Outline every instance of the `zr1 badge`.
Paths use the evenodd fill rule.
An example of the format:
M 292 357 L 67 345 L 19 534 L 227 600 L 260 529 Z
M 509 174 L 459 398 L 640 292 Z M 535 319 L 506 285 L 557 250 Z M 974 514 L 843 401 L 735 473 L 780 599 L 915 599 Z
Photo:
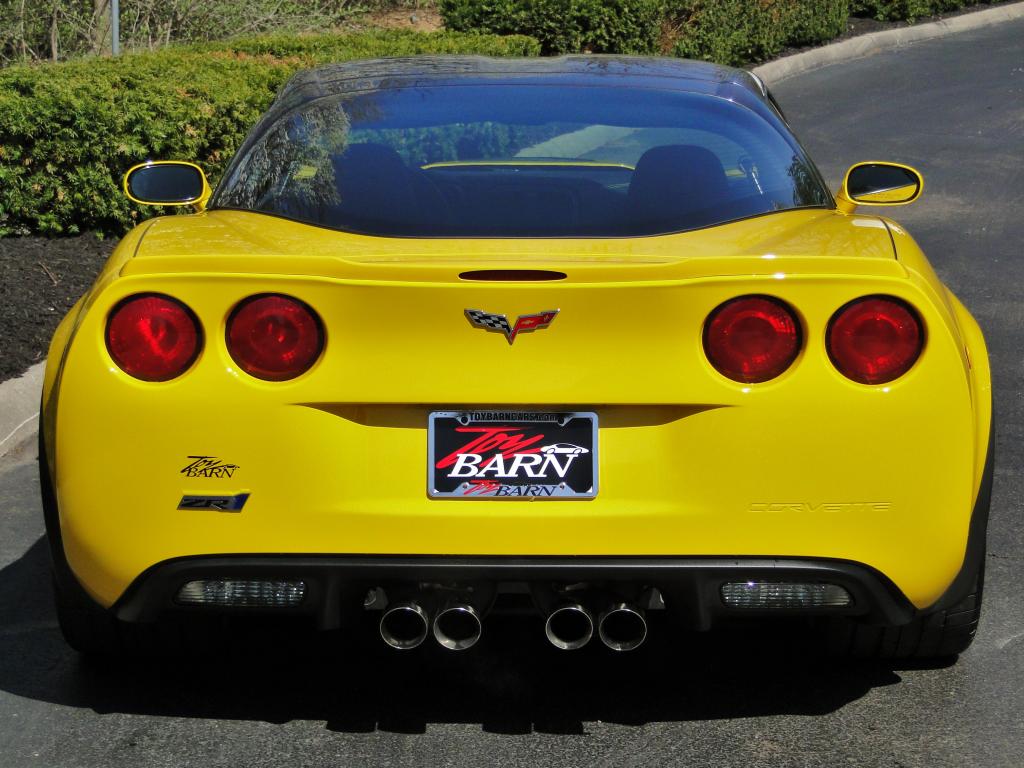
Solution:
M 234 495 L 226 496 L 220 495 L 216 496 L 210 495 L 184 495 L 178 505 L 178 510 L 208 510 L 224 512 L 240 512 L 244 506 L 250 494 L 246 492 Z

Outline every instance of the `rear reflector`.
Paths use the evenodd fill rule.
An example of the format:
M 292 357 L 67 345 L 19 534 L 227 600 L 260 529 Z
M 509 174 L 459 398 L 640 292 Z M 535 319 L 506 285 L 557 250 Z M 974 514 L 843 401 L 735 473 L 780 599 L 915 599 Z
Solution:
M 179 591 L 176 598 L 177 603 L 192 605 L 209 605 L 229 607 L 289 607 L 298 606 L 304 598 L 306 587 L 305 582 L 296 580 L 208 579 L 187 582 Z
M 843 607 L 853 605 L 852 597 L 847 590 L 838 585 L 819 583 L 790 583 L 749 581 L 724 584 L 721 588 L 721 595 L 723 603 L 728 606 L 740 608 L 798 608 Z

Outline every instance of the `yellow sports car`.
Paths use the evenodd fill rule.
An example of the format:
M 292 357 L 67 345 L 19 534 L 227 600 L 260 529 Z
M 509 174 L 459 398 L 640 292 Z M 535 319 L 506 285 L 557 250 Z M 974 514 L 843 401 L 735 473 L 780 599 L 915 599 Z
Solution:
M 874 161 L 854 165 L 834 196 L 791 132 L 764 83 L 746 71 L 681 60 L 604 57 L 515 60 L 449 57 L 353 62 L 297 74 L 250 133 L 213 193 L 198 165 L 150 161 L 127 172 L 124 192 L 139 203 L 191 206 L 190 213 L 146 220 L 123 239 L 93 286 L 61 323 L 51 345 L 43 395 L 40 472 L 61 626 L 69 643 L 84 652 L 110 652 L 171 638 L 171 628 L 209 615 L 300 614 L 321 628 L 376 632 L 396 650 L 434 643 L 458 651 L 484 638 L 487 614 L 533 610 L 552 645 L 569 651 L 597 641 L 618 652 L 641 646 L 655 610 L 696 631 L 725 617 L 814 616 L 840 650 L 876 656 L 952 656 L 970 645 L 979 619 L 992 462 L 990 367 L 981 330 L 900 225 L 856 207 L 909 204 L 923 191 L 921 175 L 906 166 Z

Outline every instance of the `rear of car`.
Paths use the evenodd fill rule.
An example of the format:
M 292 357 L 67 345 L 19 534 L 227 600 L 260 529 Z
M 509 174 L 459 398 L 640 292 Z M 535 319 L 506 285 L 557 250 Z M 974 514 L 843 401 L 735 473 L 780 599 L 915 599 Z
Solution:
M 910 238 L 885 219 L 838 213 L 820 177 L 756 82 L 735 71 L 701 66 L 652 74 L 635 63 L 597 74 L 563 64 L 536 71 L 403 78 L 392 69 L 387 84 L 341 71 L 293 84 L 247 140 L 205 213 L 144 223 L 122 243 L 95 287 L 59 330 L 50 359 L 44 407 L 47 475 L 54 482 L 50 528 L 66 592 L 80 585 L 79 604 L 119 622 L 152 622 L 169 613 L 252 611 L 310 614 L 321 627 L 345 626 L 363 610 L 379 612 L 381 634 L 394 648 L 415 648 L 431 633 L 447 649 L 475 644 L 484 616 L 530 596 L 557 648 L 577 648 L 593 637 L 620 651 L 643 642 L 646 611 L 667 609 L 693 629 L 707 629 L 722 616 L 821 615 L 856 619 L 878 647 L 921 655 L 955 652 L 971 640 L 983 553 L 990 412 L 987 360 L 977 324 L 939 282 Z

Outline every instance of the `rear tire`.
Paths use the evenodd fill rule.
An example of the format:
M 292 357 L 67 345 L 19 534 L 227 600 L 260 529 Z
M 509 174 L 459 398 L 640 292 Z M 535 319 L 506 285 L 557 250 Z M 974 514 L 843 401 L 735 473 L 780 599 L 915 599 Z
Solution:
M 118 620 L 114 614 L 104 609 L 89 596 L 78 582 L 64 558 L 56 499 L 52 485 L 43 438 L 44 430 L 40 424 L 38 461 L 40 492 L 51 556 L 53 594 L 58 623 L 65 641 L 75 650 L 82 654 L 92 656 L 148 656 L 180 653 L 188 647 L 180 628 L 163 623 L 153 624 L 129 624 Z
M 990 508 L 995 458 L 995 430 L 990 428 L 986 459 L 978 494 L 972 512 L 964 567 L 950 588 L 959 591 L 963 583 L 972 585 L 963 598 L 953 605 L 919 616 L 904 626 L 875 626 L 844 619 L 836 619 L 830 627 L 829 649 L 836 654 L 868 659 L 938 659 L 955 657 L 969 648 L 977 632 L 982 606 L 986 552 L 986 534 Z
M 88 657 L 132 658 L 140 659 L 162 657 L 216 656 L 227 647 L 224 623 L 220 617 L 163 617 L 158 622 L 142 623 L 124 622 L 92 601 L 77 583 L 65 587 L 55 576 L 53 581 L 56 610 L 59 625 L 65 640 L 74 650 Z
M 53 583 L 54 598 L 58 622 L 65 641 L 75 650 L 83 654 L 96 655 L 111 655 L 121 651 L 115 618 L 88 600 L 87 596 L 75 594 L 72 590 L 60 584 L 55 573 Z
M 831 648 L 836 654 L 862 659 L 892 660 L 897 659 L 937 659 L 953 657 L 967 650 L 974 640 L 981 613 L 984 577 L 984 559 L 970 593 L 954 606 L 919 617 L 904 626 L 877 626 L 862 624 L 846 619 L 836 620 L 831 629 Z

